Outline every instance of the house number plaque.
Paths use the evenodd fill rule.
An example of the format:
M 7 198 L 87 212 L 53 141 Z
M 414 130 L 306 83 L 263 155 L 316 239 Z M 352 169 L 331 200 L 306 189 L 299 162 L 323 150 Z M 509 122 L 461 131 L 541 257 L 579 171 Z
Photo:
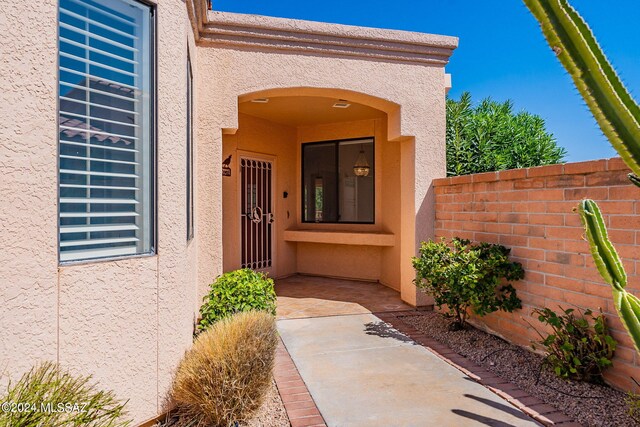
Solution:
M 222 176 L 231 176 L 231 169 L 230 164 L 232 156 L 233 155 L 230 155 L 223 161 L 222 166 Z

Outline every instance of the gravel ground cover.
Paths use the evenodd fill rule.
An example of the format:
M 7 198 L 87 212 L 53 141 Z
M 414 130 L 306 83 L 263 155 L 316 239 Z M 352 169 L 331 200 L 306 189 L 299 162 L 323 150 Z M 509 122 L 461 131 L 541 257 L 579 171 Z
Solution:
M 245 425 L 247 427 L 289 427 L 290 423 L 286 413 L 285 408 L 274 381 L 263 405 L 251 421 Z
M 285 408 L 274 381 L 265 399 L 264 405 L 260 408 L 251 421 L 245 424 L 240 424 L 240 427 L 289 427 L 290 423 L 286 413 Z M 171 415 L 167 421 L 156 425 L 156 427 L 175 427 L 180 425 L 176 417 L 171 417 Z
M 576 421 L 586 426 L 608 427 L 621 426 L 627 427 L 640 425 L 627 415 L 626 394 L 607 386 L 562 380 L 549 371 L 540 369 L 543 357 L 526 349 L 512 344 L 502 339 L 472 327 L 461 331 L 449 331 L 450 321 L 441 314 L 434 312 L 424 312 L 418 315 L 406 315 L 400 319 L 438 341 L 449 346 L 454 351 L 497 375 L 515 384 L 530 394 L 557 408 Z

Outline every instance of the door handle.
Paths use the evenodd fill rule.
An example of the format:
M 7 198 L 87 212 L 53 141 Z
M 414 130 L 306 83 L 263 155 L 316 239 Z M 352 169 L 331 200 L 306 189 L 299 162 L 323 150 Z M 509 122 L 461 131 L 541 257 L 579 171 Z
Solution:
M 247 217 L 253 222 L 256 223 L 260 223 L 262 220 L 262 210 L 261 208 L 256 206 L 250 211 L 252 212 L 247 213 Z

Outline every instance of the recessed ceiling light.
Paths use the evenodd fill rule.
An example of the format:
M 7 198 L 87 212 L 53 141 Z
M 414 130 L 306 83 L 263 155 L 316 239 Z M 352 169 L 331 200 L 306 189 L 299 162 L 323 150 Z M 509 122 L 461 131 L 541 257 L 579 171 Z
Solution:
M 339 99 L 336 103 L 333 104 L 333 107 L 336 108 L 342 108 L 344 109 L 350 107 L 351 105 L 349 102 L 343 99 Z
M 256 103 L 261 103 L 265 104 L 269 102 L 269 99 L 267 98 L 258 98 L 256 99 L 252 99 L 251 102 Z

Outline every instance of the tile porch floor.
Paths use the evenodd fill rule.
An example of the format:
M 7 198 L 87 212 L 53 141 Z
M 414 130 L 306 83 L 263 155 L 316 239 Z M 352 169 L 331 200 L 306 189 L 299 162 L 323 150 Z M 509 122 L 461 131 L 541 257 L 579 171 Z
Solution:
M 398 292 L 379 283 L 318 277 L 310 276 L 297 275 L 282 279 L 276 280 L 275 290 L 278 297 L 277 319 L 288 319 L 388 312 L 394 312 L 408 310 L 413 310 L 413 308 L 401 300 Z

